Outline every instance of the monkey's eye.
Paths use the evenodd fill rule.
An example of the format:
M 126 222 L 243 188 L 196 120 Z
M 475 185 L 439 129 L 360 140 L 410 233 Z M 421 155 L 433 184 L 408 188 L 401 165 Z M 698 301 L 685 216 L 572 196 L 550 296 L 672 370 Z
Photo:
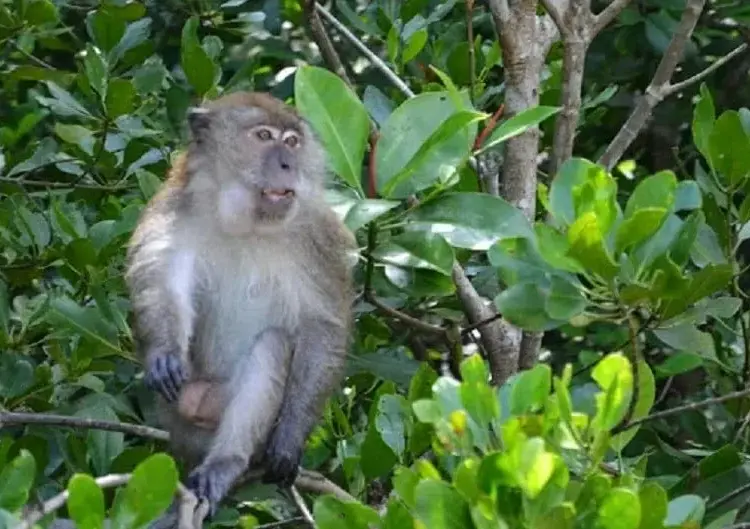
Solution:
M 292 147 L 296 147 L 299 143 L 299 138 L 295 135 L 294 134 L 287 136 L 284 140 L 284 142 L 287 146 Z
M 272 134 L 270 130 L 263 128 L 259 129 L 256 133 L 257 137 L 262 141 L 267 141 L 271 139 L 272 139 Z

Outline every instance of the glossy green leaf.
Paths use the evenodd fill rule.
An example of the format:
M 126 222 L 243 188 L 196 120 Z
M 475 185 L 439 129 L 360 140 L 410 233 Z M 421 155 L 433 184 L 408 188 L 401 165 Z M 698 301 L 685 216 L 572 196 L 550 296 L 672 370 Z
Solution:
M 344 222 L 350 230 L 355 231 L 400 205 L 400 201 L 395 201 L 376 199 L 365 199 L 355 202 L 345 215 Z
M 128 24 L 119 40 L 109 53 L 109 60 L 113 63 L 119 61 L 130 50 L 146 42 L 150 35 L 151 31 L 151 19 L 147 17 Z M 204 73 L 208 76 L 214 70 L 206 70 Z
M 696 182 L 691 180 L 686 180 L 678 183 L 674 193 L 674 210 L 678 211 L 699 209 L 702 205 L 702 197 L 700 188 Z
M 703 156 L 710 160 L 710 138 L 712 134 L 715 118 L 715 111 L 713 101 L 710 92 L 705 84 L 701 84 L 700 91 L 700 96 L 695 107 L 692 123 L 692 136 L 696 147 Z
M 694 353 L 686 352 L 678 352 L 667 357 L 665 361 L 655 367 L 657 374 L 662 377 L 668 377 L 688 372 L 701 366 L 704 362 L 702 357 Z
M 648 415 L 655 401 L 656 395 L 656 390 L 654 376 L 648 364 L 642 360 L 638 362 L 638 384 L 637 399 L 630 418 L 631 421 L 636 421 L 645 417 Z M 610 446 L 616 451 L 621 452 L 637 433 L 639 428 L 637 425 L 613 436 L 610 441 Z
M 607 529 L 637 529 L 641 521 L 641 508 L 639 498 L 634 492 L 628 489 L 618 487 L 611 490 L 602 503 L 597 512 L 597 526 Z
M 731 265 L 725 264 L 720 265 L 708 265 L 693 275 L 683 293 L 666 302 L 660 311 L 663 318 L 668 319 L 680 314 L 690 306 L 698 301 L 715 293 L 726 287 L 732 279 L 733 274 Z
M 654 234 L 658 230 L 666 216 L 667 210 L 663 208 L 645 208 L 637 211 L 618 226 L 617 231 L 615 246 L 617 253 L 627 250 L 630 247 L 638 244 Z
M 490 263 L 498 270 L 498 275 L 505 285 L 510 286 L 522 282 L 547 281 L 551 275 L 557 272 L 540 256 L 531 239 L 513 238 L 499 241 L 492 246 L 487 252 Z
M 541 106 L 526 108 L 500 124 L 494 129 L 486 143 L 475 153 L 478 154 L 492 148 L 496 145 L 516 136 L 522 134 L 531 128 L 536 126 L 561 110 L 561 107 Z
M 438 168 L 439 172 L 431 174 L 424 170 L 425 165 L 432 162 L 443 146 L 452 142 L 457 133 L 484 119 L 486 115 L 475 111 L 461 110 L 451 115 L 436 128 L 424 141 L 402 169 L 386 181 L 378 182 L 380 189 L 385 196 L 397 198 L 405 198 L 409 195 L 430 186 L 437 180 L 444 180 L 452 176 L 451 170 L 455 169 L 462 160 L 457 158 L 441 164 Z M 468 151 L 463 157 L 468 159 Z
M 641 516 L 640 529 L 653 529 L 662 527 L 666 518 L 668 505 L 668 497 L 666 491 L 658 483 L 651 481 L 643 484 L 638 492 L 638 495 L 641 508 Z
M 626 412 L 633 394 L 633 377 L 631 364 L 627 358 L 621 354 L 617 353 L 608 355 L 596 365 L 592 372 L 592 377 L 603 391 L 596 396 L 597 406 L 597 411 L 593 421 L 599 429 L 610 429 L 617 425 Z
M 131 478 L 122 493 L 117 496 L 113 510 L 112 521 L 113 527 L 120 529 L 138 528 L 155 519 L 165 512 L 171 503 L 177 489 L 178 473 L 174 460 L 168 455 L 164 453 L 156 453 L 139 464 L 133 472 Z
M 406 421 L 410 418 L 406 400 L 402 397 L 394 395 L 383 395 L 378 402 L 378 407 L 375 419 L 375 426 L 382 439 L 394 453 L 400 457 L 404 454 L 405 447 L 406 425 Z
M 217 67 L 200 44 L 197 33 L 197 29 L 199 24 L 199 20 L 197 16 L 193 16 L 187 20 L 182 30 L 181 41 L 181 50 L 180 63 L 188 81 L 198 95 L 203 96 L 213 88 L 215 81 L 216 69 Z
M 569 255 L 581 263 L 585 268 L 607 280 L 612 279 L 618 272 L 619 267 L 610 254 L 605 244 L 605 237 L 598 219 L 593 212 L 588 212 L 573 222 L 568 231 L 568 240 L 570 244 Z
M 67 503 L 68 513 L 79 529 L 99 529 L 103 528 L 105 517 L 105 508 L 104 495 L 102 490 L 96 483 L 93 477 L 85 474 L 75 474 L 70 480 L 68 484 L 68 493 L 69 495 Z
M 498 240 L 515 237 L 531 237 L 533 233 L 531 225 L 521 211 L 501 198 L 482 193 L 445 193 L 438 198 L 422 204 L 408 213 L 407 220 L 414 225 L 420 225 L 442 235 L 452 246 L 477 250 L 486 250 Z
M 526 496 L 531 499 L 536 498 L 548 484 L 554 473 L 556 462 L 555 456 L 550 452 L 546 450 L 544 440 L 538 437 L 534 437 L 524 442 L 513 463 L 516 465 L 515 472 L 521 488 Z
M 322 68 L 310 66 L 299 68 L 295 76 L 295 100 L 300 113 L 309 121 L 321 140 L 327 152 L 334 172 L 348 184 L 363 195 L 361 180 L 363 160 L 369 134 L 369 119 L 366 109 L 353 91 L 336 75 Z
M 425 231 L 407 231 L 390 239 L 383 244 L 378 245 L 372 253 L 375 259 L 399 266 L 430 269 L 451 276 L 454 259 L 453 249 L 442 235 Z
M 566 161 L 561 167 L 551 183 L 549 193 L 549 203 L 550 211 L 557 221 L 565 225 L 570 225 L 581 216 L 592 212 L 606 232 L 616 217 L 616 184 L 610 175 L 601 167 L 587 160 L 573 157 Z
M 0 358 L 0 397 L 9 398 L 17 397 L 25 393 L 34 383 L 34 368 L 31 362 L 23 355 L 8 351 L 4 351 Z
M 113 327 L 103 320 L 98 312 L 90 307 L 80 307 L 72 298 L 64 297 L 52 300 L 50 318 L 58 325 L 64 325 L 72 330 L 93 340 L 111 352 L 119 353 L 120 349 L 117 345 L 116 331 Z
M 750 136 L 746 132 L 743 126 L 738 112 L 730 110 L 721 114 L 714 124 L 709 137 L 710 160 L 715 170 L 728 180 L 729 185 L 734 186 L 739 184 L 750 176 Z
M 661 171 L 642 180 L 636 187 L 627 202 L 624 214 L 625 219 L 629 218 L 641 209 L 645 209 L 658 208 L 667 210 L 671 208 L 674 203 L 674 194 L 677 187 L 677 181 L 676 177 L 672 171 Z
M 554 267 L 568 272 L 579 273 L 583 272 L 583 268 L 579 262 L 567 255 L 570 250 L 570 244 L 566 236 L 547 224 L 538 221 L 534 226 L 534 231 L 536 235 L 537 245 L 537 249 L 544 260 Z
M 549 294 L 549 287 L 540 285 L 536 283 L 519 283 L 501 292 L 494 301 L 498 309 L 507 321 L 525 330 L 534 331 L 545 331 L 558 327 L 566 322 L 562 320 L 555 320 L 545 313 L 545 307 Z
M 54 113 L 61 116 L 85 118 L 92 118 L 91 113 L 82 105 L 67 91 L 51 81 L 46 81 L 46 85 L 52 97 L 50 98 L 37 96 L 37 100 L 43 105 L 48 107 Z
M 319 529 L 369 529 L 375 524 L 379 524 L 380 518 L 375 510 L 358 502 L 344 502 L 337 498 L 331 495 L 322 495 L 315 500 L 313 511 L 314 519 Z
M 419 482 L 416 488 L 416 499 L 415 516 L 430 529 L 473 529 L 468 505 L 461 495 L 449 484 L 439 481 L 428 479 Z
M 0 508 L 10 511 L 16 511 L 25 505 L 29 499 L 31 487 L 33 485 L 36 473 L 36 463 L 34 458 L 28 450 L 23 449 L 17 456 L 4 467 L 0 473 Z
M 83 61 L 85 73 L 89 83 L 94 90 L 98 93 L 101 100 L 105 99 L 107 91 L 108 77 L 108 67 L 104 56 L 99 48 L 88 44 L 86 50 Z
M 70 124 L 66 124 L 58 122 L 54 126 L 54 130 L 57 136 L 66 143 L 70 143 L 76 145 L 89 155 L 93 156 L 96 139 L 92 131 L 87 128 L 80 125 Z
M 550 278 L 550 288 L 549 293 L 545 302 L 545 311 L 552 319 L 560 321 L 568 321 L 582 313 L 587 305 L 587 301 L 583 293 L 578 284 L 574 284 L 570 278 L 559 276 L 554 276 Z
M 135 108 L 136 89 L 130 80 L 119 78 L 111 81 L 109 85 L 106 100 L 106 111 L 109 118 L 113 120 L 122 115 L 131 113 Z
M 402 51 L 402 55 L 401 60 L 403 64 L 408 62 L 415 58 L 424 47 L 427 42 L 428 36 L 427 30 L 423 28 L 412 35 L 408 40 Z
M 56 4 L 49 0 L 26 0 L 23 12 L 23 20 L 32 26 L 39 26 L 53 23 L 58 21 L 59 15 Z
M 460 163 L 467 159 L 477 128 L 476 123 L 465 123 L 457 130 L 452 131 L 443 125 L 451 116 L 458 115 L 450 124 L 461 125 L 461 115 L 471 122 L 470 116 L 459 111 L 447 92 L 425 92 L 407 100 L 393 111 L 381 129 L 375 156 L 378 189 L 382 194 L 391 198 L 404 198 L 409 194 L 434 184 L 438 179 L 450 177 Z M 390 184 L 397 175 L 404 184 Z M 468 96 L 465 92 L 462 96 L 465 106 L 469 104 Z M 390 193 L 382 192 L 390 185 Z
M 665 522 L 665 526 L 679 526 L 683 524 L 690 524 L 691 522 L 699 525 L 702 521 L 705 514 L 706 507 L 705 502 L 700 496 L 688 494 L 676 498 L 669 502 L 667 514 Z
M 545 364 L 537 364 L 534 368 L 520 372 L 513 384 L 511 396 L 511 414 L 518 415 L 537 411 L 543 408 L 550 393 L 551 387 L 552 372 L 549 366 Z
M 663 342 L 678 351 L 691 352 L 699 355 L 704 358 L 716 360 L 715 349 L 713 339 L 710 334 L 699 330 L 693 325 L 685 323 L 680 325 L 663 329 L 654 329 L 654 334 Z

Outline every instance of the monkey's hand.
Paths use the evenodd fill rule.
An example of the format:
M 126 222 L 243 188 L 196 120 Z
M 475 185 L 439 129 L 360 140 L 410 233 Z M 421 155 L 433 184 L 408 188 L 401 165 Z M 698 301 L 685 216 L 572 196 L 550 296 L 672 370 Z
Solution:
M 160 393 L 168 402 L 176 402 L 181 388 L 188 378 L 187 366 L 177 354 L 169 352 L 155 352 L 149 355 L 147 362 L 145 378 L 146 384 L 149 388 Z
M 263 477 L 264 483 L 273 483 L 286 488 L 291 487 L 294 483 L 298 474 L 300 464 L 302 457 L 303 449 L 302 445 L 298 445 L 288 436 L 283 433 L 283 428 L 277 428 L 271 438 L 266 450 L 265 457 L 265 463 L 266 471 Z

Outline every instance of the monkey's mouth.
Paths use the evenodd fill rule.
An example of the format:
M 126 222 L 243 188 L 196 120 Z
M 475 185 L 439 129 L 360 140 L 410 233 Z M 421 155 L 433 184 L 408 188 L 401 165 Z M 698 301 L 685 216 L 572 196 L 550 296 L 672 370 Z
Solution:
M 263 198 L 273 202 L 287 201 L 294 198 L 295 194 L 294 190 L 288 189 L 275 189 L 267 188 L 260 191 Z

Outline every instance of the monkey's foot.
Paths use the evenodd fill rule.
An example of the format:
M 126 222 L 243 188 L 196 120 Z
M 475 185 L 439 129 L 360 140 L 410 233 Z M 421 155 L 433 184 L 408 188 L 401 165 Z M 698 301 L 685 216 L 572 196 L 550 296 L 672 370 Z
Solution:
M 285 449 L 284 446 L 277 442 L 272 442 L 267 450 L 265 463 L 266 471 L 263 477 L 263 481 L 267 483 L 273 483 L 285 488 L 291 487 L 294 483 L 298 474 L 302 454 L 301 451 L 294 451 Z
M 204 499 L 209 502 L 209 515 L 214 516 L 219 504 L 227 494 L 234 483 L 240 476 L 246 468 L 246 464 L 240 457 L 227 457 L 204 462 L 189 475 L 186 485 L 196 496 L 199 500 Z
M 145 377 L 146 385 L 151 389 L 157 391 L 169 402 L 173 402 L 177 400 L 181 388 L 188 378 L 187 371 L 183 362 L 177 355 L 169 353 L 159 353 L 151 356 L 149 359 Z

